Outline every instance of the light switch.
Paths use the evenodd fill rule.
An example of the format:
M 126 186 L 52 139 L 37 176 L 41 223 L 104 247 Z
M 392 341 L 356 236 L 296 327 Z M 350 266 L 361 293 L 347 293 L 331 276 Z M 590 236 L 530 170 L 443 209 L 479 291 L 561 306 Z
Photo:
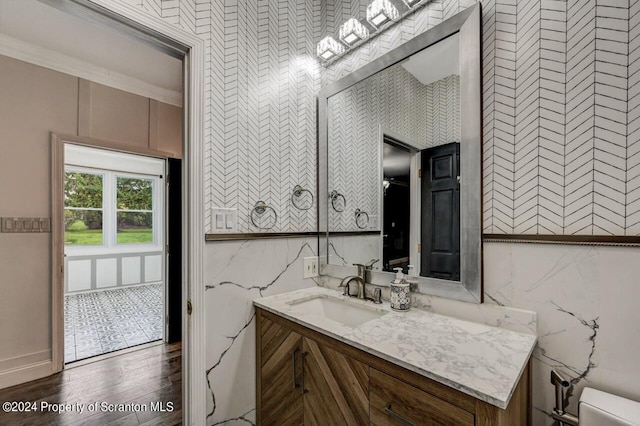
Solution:
M 235 223 L 234 218 L 235 220 L 235 215 L 231 213 L 227 213 L 225 216 L 225 229 L 227 230 L 231 230 L 235 228 Z
M 8 233 L 33 233 L 50 232 L 51 227 L 50 222 L 50 218 L 35 218 L 13 217 L 3 217 L 1 220 L 1 232 Z
M 213 233 L 233 233 L 237 232 L 237 209 L 233 208 L 224 208 L 214 207 L 212 212 L 215 217 L 215 222 L 213 225 Z

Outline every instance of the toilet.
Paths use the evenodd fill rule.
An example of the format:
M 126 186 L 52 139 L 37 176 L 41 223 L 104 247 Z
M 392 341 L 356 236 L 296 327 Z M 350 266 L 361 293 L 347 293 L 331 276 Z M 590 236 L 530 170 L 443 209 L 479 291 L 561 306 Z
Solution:
M 579 426 L 636 426 L 640 425 L 640 402 L 634 401 L 590 388 L 584 388 L 580 398 L 579 409 Z

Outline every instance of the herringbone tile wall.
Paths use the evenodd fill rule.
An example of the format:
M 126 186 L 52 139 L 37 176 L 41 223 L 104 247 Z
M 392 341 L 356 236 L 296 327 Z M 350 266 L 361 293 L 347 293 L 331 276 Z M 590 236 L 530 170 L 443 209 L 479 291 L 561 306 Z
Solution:
M 634 50 L 639 45 L 634 38 L 637 25 L 637 2 L 606 0 L 544 0 L 532 2 L 496 0 L 484 3 L 484 80 L 485 88 L 484 226 L 487 233 L 614 235 L 638 235 L 640 223 L 637 156 L 632 149 L 637 146 L 638 136 L 633 130 L 634 117 L 638 114 L 634 100 Z
M 239 232 L 260 232 L 248 220 L 251 209 L 258 200 L 264 201 L 277 211 L 278 221 L 271 231 L 283 231 L 290 232 L 315 230 L 315 208 L 303 211 L 292 206 L 290 199 L 293 188 L 298 184 L 315 192 L 316 174 L 315 94 L 317 90 L 318 63 L 315 59 L 315 40 L 319 37 L 314 31 L 314 16 L 320 12 L 312 0 L 287 0 L 273 1 L 259 0 L 255 1 L 212 1 L 212 43 L 211 72 L 212 76 L 211 117 L 212 132 L 205 159 L 206 167 L 206 204 L 207 230 L 210 224 L 209 211 L 214 207 L 238 208 Z
M 484 232 L 489 233 L 538 233 L 543 234 L 640 235 L 640 110 L 638 106 L 640 55 L 639 0 L 483 0 Z M 336 35 L 340 24 L 352 16 L 364 18 L 368 0 L 220 0 L 126 0 L 132 4 L 201 36 L 207 44 L 206 97 L 205 207 L 206 229 L 210 229 L 211 207 L 238 207 L 241 233 L 254 231 L 247 221 L 250 208 L 259 199 L 275 206 L 280 219 L 274 231 L 309 231 L 315 229 L 315 209 L 301 212 L 290 206 L 290 191 L 296 184 L 315 189 L 315 96 L 321 86 L 329 84 L 476 2 L 472 0 L 434 0 L 422 9 L 328 67 L 321 66 L 315 59 L 315 43 L 327 34 Z
M 313 231 L 316 227 L 315 207 L 302 212 L 291 205 L 290 197 L 294 186 L 298 184 L 315 192 L 316 182 L 316 141 L 315 96 L 319 89 L 319 66 L 315 56 L 316 42 L 319 38 L 320 0 L 220 0 L 125 0 L 131 4 L 202 37 L 206 43 L 205 98 L 205 230 L 211 232 L 211 212 L 213 207 L 238 208 L 239 233 L 262 231 L 249 224 L 249 213 L 259 199 L 274 207 L 278 214 L 278 222 L 271 231 Z
M 524 234 L 640 235 L 640 145 L 638 95 L 640 31 L 640 3 L 636 0 L 483 0 L 483 33 L 484 233 Z M 321 72 L 321 84 L 328 84 L 381 55 L 476 1 L 434 0 L 425 8 Z M 327 1 L 322 19 L 327 32 L 334 34 L 346 15 L 356 13 L 363 18 L 362 6 L 356 1 Z
M 329 230 L 337 232 L 358 231 L 354 211 L 358 208 L 368 213 L 371 219 L 369 229 L 379 230 L 379 200 L 382 179 L 379 166 L 381 160 L 379 128 L 420 149 L 460 141 L 460 115 L 459 76 L 453 75 L 425 86 L 400 65 L 396 65 L 330 98 L 328 111 L 329 119 L 328 139 L 329 161 L 329 191 L 335 190 L 344 195 L 347 201 L 347 208 L 342 213 L 329 208 Z

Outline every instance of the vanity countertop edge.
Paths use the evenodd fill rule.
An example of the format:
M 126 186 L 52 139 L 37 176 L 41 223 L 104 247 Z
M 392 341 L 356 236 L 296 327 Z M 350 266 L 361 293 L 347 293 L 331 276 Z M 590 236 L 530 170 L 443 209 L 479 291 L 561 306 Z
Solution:
M 349 298 L 334 290 L 320 287 L 312 287 L 253 300 L 254 305 L 269 312 L 395 364 L 502 409 L 506 409 L 536 345 L 537 339 L 535 335 L 526 334 L 438 314 L 414 308 L 407 312 L 396 312 L 391 310 L 387 302 L 377 306 L 370 302 Z M 364 323 L 356 327 L 350 327 L 295 309 L 295 303 L 318 297 L 327 297 L 344 300 L 348 303 L 363 305 L 370 309 L 385 311 L 381 317 Z

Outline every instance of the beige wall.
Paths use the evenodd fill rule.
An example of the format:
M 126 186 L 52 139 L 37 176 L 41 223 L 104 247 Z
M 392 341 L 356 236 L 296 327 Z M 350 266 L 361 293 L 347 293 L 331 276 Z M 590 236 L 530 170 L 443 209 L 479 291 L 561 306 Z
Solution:
M 167 151 L 180 158 L 181 150 L 181 109 L 13 59 L 0 55 L 0 216 L 51 217 L 50 174 L 50 132 L 104 139 L 122 145 Z M 49 359 L 51 347 L 51 269 L 50 234 L 14 234 L 0 233 L 0 388 L 3 370 L 26 364 Z

